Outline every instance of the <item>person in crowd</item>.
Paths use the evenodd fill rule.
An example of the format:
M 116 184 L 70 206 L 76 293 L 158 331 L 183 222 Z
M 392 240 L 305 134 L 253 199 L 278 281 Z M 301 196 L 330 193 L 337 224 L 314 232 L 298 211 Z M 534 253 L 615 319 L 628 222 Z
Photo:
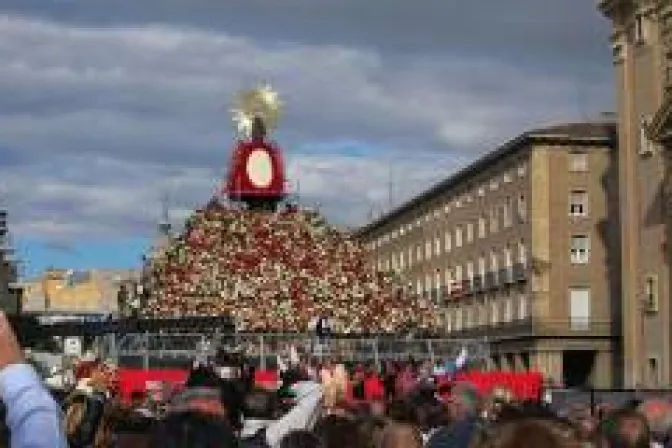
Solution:
M 615 411 L 601 422 L 598 428 L 596 436 L 596 444 L 598 448 L 651 448 L 652 442 L 652 438 L 649 426 L 645 416 L 638 413 L 632 406 L 628 406 Z
M 447 404 L 447 416 L 449 424 L 433 432 L 427 443 L 427 448 L 439 448 L 457 446 L 468 446 L 478 435 L 480 428 L 479 420 L 481 408 L 481 398 L 479 392 L 472 384 L 464 382 L 458 382 L 452 387 Z
M 252 442 L 260 439 L 266 442 L 267 446 L 274 448 L 278 447 L 282 439 L 291 431 L 298 430 L 312 429 L 322 410 L 323 390 L 321 385 L 311 382 L 298 382 L 292 386 L 296 404 L 285 414 L 281 415 L 278 397 L 275 391 L 263 389 L 256 389 L 247 394 L 243 408 L 244 424 L 241 434 L 241 439 L 249 444 L 257 442 Z
M 281 441 L 280 448 L 323 448 L 324 446 L 318 437 L 313 432 L 306 430 L 295 430 L 288 433 Z
M 238 442 L 234 431 L 223 416 L 197 410 L 178 411 L 171 412 L 157 423 L 153 429 L 151 444 L 152 448 L 238 448 Z
M 21 348 L 14 332 L 5 314 L 0 311 L 0 396 L 5 407 L 5 422 L 10 435 L 10 445 L 14 448 L 67 448 L 62 415 L 59 407 L 33 368 L 24 361 Z
M 358 426 L 356 420 L 350 417 L 341 415 L 328 415 L 320 420 L 316 423 L 314 431 L 323 444 L 324 448 L 340 448 L 345 447 L 360 448 L 366 446 L 367 442 L 361 439 L 361 434 L 358 430 Z
M 421 432 L 416 426 L 406 423 L 391 423 L 384 428 L 382 432 L 379 444 L 380 448 L 423 448 L 423 440 Z
M 574 430 L 568 424 L 555 420 L 547 419 L 522 418 L 496 426 L 488 436 L 482 438 L 475 444 L 475 448 L 580 448 L 581 444 Z M 469 446 L 467 445 L 443 445 L 447 446 Z

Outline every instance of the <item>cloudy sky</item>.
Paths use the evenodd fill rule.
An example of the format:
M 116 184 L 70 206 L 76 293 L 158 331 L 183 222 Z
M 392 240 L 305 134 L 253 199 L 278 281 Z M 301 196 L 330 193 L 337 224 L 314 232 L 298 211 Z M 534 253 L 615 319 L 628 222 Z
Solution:
M 31 275 L 50 265 L 73 268 L 134 266 L 155 230 L 163 195 L 169 195 L 176 224 L 193 208 L 207 200 L 218 185 L 228 159 L 233 135 L 228 112 L 234 92 L 268 80 L 279 90 L 287 106 L 282 126 L 274 137 L 285 147 L 292 180 L 299 180 L 303 202 L 320 204 L 330 220 L 347 226 L 365 223 L 372 209 L 383 210 L 388 204 L 388 179 L 393 179 L 393 203 L 403 201 L 501 142 L 533 126 L 593 117 L 612 109 L 612 84 L 608 25 L 590 0 L 417 0 L 23 0 L 0 0 L 0 200 L 9 208 L 14 239 Z

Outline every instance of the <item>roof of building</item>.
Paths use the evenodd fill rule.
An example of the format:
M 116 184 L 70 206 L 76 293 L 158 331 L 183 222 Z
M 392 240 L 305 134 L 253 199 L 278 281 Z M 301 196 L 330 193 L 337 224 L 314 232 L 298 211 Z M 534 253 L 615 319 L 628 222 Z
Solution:
M 382 226 L 415 207 L 442 194 L 464 183 L 495 163 L 509 156 L 534 143 L 553 143 L 557 145 L 563 145 L 576 144 L 585 146 L 598 144 L 607 145 L 615 145 L 617 137 L 617 124 L 612 121 L 596 121 L 592 122 L 567 123 L 534 129 L 526 132 L 506 142 L 496 149 L 485 154 L 447 178 L 441 181 L 382 216 L 366 224 L 355 231 L 353 235 L 360 236 Z

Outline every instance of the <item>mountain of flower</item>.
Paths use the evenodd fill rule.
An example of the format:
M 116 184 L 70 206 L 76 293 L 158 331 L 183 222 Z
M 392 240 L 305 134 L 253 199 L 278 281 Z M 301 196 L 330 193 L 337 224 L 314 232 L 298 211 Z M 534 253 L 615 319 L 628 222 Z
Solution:
M 188 218 L 183 232 L 172 240 L 164 252 L 151 260 L 148 267 L 150 279 L 149 298 L 141 313 L 146 316 L 166 317 L 232 315 L 241 331 L 305 332 L 315 317 L 330 316 L 334 331 L 345 333 L 363 333 L 396 332 L 404 328 L 431 329 L 438 325 L 437 316 L 430 304 L 404 295 L 402 284 L 390 275 L 375 272 L 368 263 L 363 248 L 346 234 L 335 229 L 318 212 L 289 206 L 276 212 L 245 210 L 212 202 Z

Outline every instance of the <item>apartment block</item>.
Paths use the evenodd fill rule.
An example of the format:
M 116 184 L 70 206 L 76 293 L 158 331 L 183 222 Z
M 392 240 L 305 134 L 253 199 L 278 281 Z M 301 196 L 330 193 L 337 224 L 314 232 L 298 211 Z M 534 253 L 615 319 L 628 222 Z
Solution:
M 379 270 L 396 272 L 407 286 L 407 293 L 422 295 L 433 300 L 445 320 L 443 331 L 447 337 L 478 339 L 489 345 L 489 368 L 518 371 L 541 370 L 552 381 L 570 386 L 584 385 L 611 386 L 620 379 L 620 265 L 618 203 L 618 168 L 616 126 L 612 123 L 596 122 L 560 125 L 526 132 L 484 156 L 465 168 L 404 204 L 358 230 L 357 234 L 368 247 L 372 261 Z

